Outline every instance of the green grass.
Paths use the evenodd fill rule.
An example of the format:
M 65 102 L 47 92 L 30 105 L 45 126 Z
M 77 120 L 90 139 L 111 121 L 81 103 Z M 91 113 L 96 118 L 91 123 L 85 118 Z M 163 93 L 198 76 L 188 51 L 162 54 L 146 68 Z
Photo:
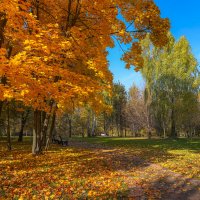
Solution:
M 161 165 L 166 168 L 168 168 L 173 171 L 179 173 L 188 177 L 189 178 L 196 178 L 200 179 L 200 139 L 187 139 L 183 138 L 177 139 L 152 139 L 150 140 L 142 138 L 141 139 L 131 138 L 121 138 L 99 137 L 93 138 L 73 138 L 73 140 L 81 141 L 86 142 L 92 144 L 101 144 L 106 146 L 110 146 L 114 148 L 120 148 L 124 150 L 129 152 L 130 154 L 135 155 L 149 162 L 156 163 Z
M 189 180 L 186 178 L 191 178 L 200 179 L 200 139 L 179 139 L 175 140 L 169 139 L 156 139 L 116 138 L 103 137 L 87 138 L 72 138 L 71 141 L 78 141 L 78 144 L 74 143 L 74 146 L 62 147 L 59 145 L 51 145 L 50 150 L 39 156 L 32 156 L 31 151 L 31 137 L 24 138 L 24 143 L 17 143 L 17 137 L 13 137 L 12 143 L 13 147 L 11 152 L 7 151 L 5 138 L 0 140 L 0 179 L 3 187 L 0 187 L 0 199 L 28 199 L 109 199 L 116 199 L 122 194 L 126 196 L 128 194 L 129 188 L 138 184 L 142 186 L 150 199 L 158 199 L 159 195 L 155 192 L 161 192 L 166 190 L 157 191 L 157 188 L 152 189 L 151 185 L 159 182 L 169 176 L 165 173 L 163 176 L 164 171 L 159 165 L 185 176 L 182 180 Z M 100 148 L 87 148 L 88 146 Z M 179 186 L 174 183 L 175 188 Z M 157 165 L 150 165 L 154 163 Z
M 121 149 L 127 152 L 131 154 L 129 155 L 137 156 L 144 160 L 148 162 L 155 163 L 162 165 L 163 167 L 171 169 L 175 172 L 180 173 L 190 178 L 200 178 L 200 139 L 188 139 L 184 138 L 176 139 L 153 139 L 149 140 L 144 138 L 128 138 L 106 137 L 102 137 L 86 138 L 77 137 L 70 139 L 73 141 L 77 141 L 91 144 L 95 145 L 100 148 L 106 146 L 114 148 Z M 15 148 L 23 149 L 25 145 L 31 150 L 31 143 L 32 137 L 25 137 L 23 143 L 14 142 L 18 139 L 15 137 L 12 142 Z M 2 143 L 5 150 L 6 143 L 0 140 L 0 145 L 2 150 Z M 83 147 L 87 147 L 87 145 L 83 145 Z
M 198 153 L 200 152 L 200 139 L 187 139 L 183 138 L 177 139 L 146 139 L 142 138 L 138 139 L 134 138 L 122 138 L 102 137 L 95 137 L 93 138 L 73 138 L 73 140 L 84 141 L 84 142 L 102 144 L 115 147 L 135 148 L 147 148 L 161 150 L 186 150 Z

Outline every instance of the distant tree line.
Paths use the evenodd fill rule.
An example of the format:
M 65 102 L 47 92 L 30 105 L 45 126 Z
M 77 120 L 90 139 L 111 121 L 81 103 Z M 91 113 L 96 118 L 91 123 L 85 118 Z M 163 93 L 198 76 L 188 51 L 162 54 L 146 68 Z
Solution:
M 163 48 L 155 47 L 147 36 L 141 43 L 144 61 L 144 65 L 141 72 L 145 82 L 145 88 L 142 90 L 133 85 L 128 92 L 122 84 L 116 82 L 113 86 L 113 97 L 108 97 L 105 93 L 104 97 L 108 105 L 112 106 L 112 111 L 108 112 L 104 112 L 97 115 L 89 108 L 85 108 L 75 111 L 75 113 L 70 115 L 71 117 L 70 123 L 74 124 L 74 134 L 80 133 L 84 136 L 93 136 L 105 133 L 111 136 L 145 136 L 149 138 L 153 136 L 161 137 L 165 138 L 170 137 L 176 138 L 181 136 L 186 137 L 200 136 L 200 76 L 197 62 L 191 51 L 189 43 L 185 37 L 181 37 L 177 42 L 170 33 L 169 36 L 169 44 Z

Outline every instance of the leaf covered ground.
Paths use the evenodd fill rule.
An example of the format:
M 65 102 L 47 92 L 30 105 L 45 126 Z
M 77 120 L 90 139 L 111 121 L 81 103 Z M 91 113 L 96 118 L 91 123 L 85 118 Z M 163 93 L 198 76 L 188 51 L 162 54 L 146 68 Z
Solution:
M 14 143 L 12 152 L 5 151 L 5 144 L 1 141 L 0 158 L 0 199 L 174 199 L 198 199 L 200 194 L 200 162 L 198 162 L 200 158 L 200 140 L 186 140 L 182 139 L 178 140 L 142 140 L 115 138 L 96 138 L 92 139 L 76 139 L 70 142 L 70 147 L 61 147 L 57 145 L 53 145 L 49 151 L 39 156 L 31 156 L 31 143 L 27 141 L 21 144 Z

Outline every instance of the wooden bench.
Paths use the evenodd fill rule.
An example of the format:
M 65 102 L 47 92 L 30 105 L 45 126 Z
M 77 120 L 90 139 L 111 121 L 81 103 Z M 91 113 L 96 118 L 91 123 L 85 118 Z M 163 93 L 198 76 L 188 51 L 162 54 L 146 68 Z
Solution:
M 60 144 L 63 146 L 68 146 L 68 139 L 67 138 L 63 138 L 60 136 L 59 135 L 60 140 Z
M 59 136 L 55 135 L 57 136 L 53 136 L 52 141 L 52 143 L 57 144 L 61 144 L 63 146 L 68 146 L 68 139 L 66 138 L 61 137 L 59 134 Z

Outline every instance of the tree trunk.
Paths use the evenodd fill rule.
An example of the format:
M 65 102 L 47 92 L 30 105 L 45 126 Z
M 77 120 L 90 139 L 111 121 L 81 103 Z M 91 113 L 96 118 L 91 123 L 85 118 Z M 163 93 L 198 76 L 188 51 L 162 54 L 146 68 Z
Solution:
M 120 107 L 120 114 L 119 119 L 120 125 L 119 123 L 120 128 L 119 126 L 120 130 L 120 137 L 123 137 L 123 124 L 124 126 L 123 119 L 122 110 Z
M 124 136 L 127 137 L 127 133 L 126 124 L 126 119 L 124 119 Z
M 113 138 L 114 133 L 113 126 L 114 128 L 113 117 L 112 115 L 111 118 L 111 133 Z
M 175 118 L 174 103 L 174 98 L 172 98 L 172 104 L 171 119 L 171 137 L 176 138 L 177 138 L 176 127 Z
M 72 121 L 73 120 L 69 119 L 69 136 L 71 139 L 72 135 Z
M 166 131 L 165 127 L 163 128 L 164 134 L 164 138 L 166 138 Z
M 152 135 L 150 128 L 148 131 L 148 139 L 151 139 Z
M 91 133 L 90 124 L 90 113 L 88 113 L 87 126 L 87 136 L 90 137 L 91 137 Z
M 11 151 L 11 143 L 10 128 L 10 106 L 8 101 L 7 106 L 7 147 L 8 151 Z
M 107 128 L 106 121 L 107 117 L 106 119 L 106 113 L 105 112 L 103 113 L 104 119 L 103 123 L 104 133 L 107 133 Z
M 118 137 L 122 136 L 120 134 L 120 129 L 118 123 L 117 125 L 117 129 Z
M 38 21 L 40 17 L 39 15 L 39 11 L 40 1 L 38 0 L 36 0 L 36 16 Z
M 69 133 L 69 138 L 73 137 L 72 136 L 72 121 L 70 116 L 68 115 L 67 114 L 68 119 L 68 123 Z
M 44 114 L 43 112 L 43 118 L 42 122 L 43 122 L 42 126 L 42 130 L 41 135 L 42 146 L 46 146 L 47 137 L 47 133 L 49 125 L 50 118 L 50 114 L 45 114 L 47 113 Z
M 151 139 L 152 134 L 151 133 L 151 123 L 150 119 L 151 121 L 150 110 L 150 105 L 148 102 L 147 106 L 146 110 L 147 108 L 147 125 L 148 131 L 147 129 L 148 139 Z
M 163 137 L 166 138 L 166 130 L 164 121 L 162 122 L 163 124 Z
M 85 133 L 84 129 L 84 125 L 82 125 L 82 138 L 84 138 L 84 131 Z
M 92 113 L 92 126 L 91 135 L 94 136 L 95 136 L 96 126 L 96 118 L 94 113 Z M 106 134 L 107 134 L 107 133 L 106 132 Z
M 21 126 L 19 134 L 18 142 L 22 142 L 23 140 L 23 134 L 24 128 L 26 124 L 28 116 L 30 112 L 30 110 L 27 110 L 27 113 L 25 110 L 22 114 L 21 119 Z M 25 113 L 25 117 L 24 115 Z
M 41 140 L 42 146 L 46 144 L 46 133 L 48 126 L 48 116 L 46 112 L 45 111 L 41 111 Z
M 21 124 L 20 132 L 19 133 L 18 142 L 23 142 L 23 134 L 24 126 Z
M 52 117 L 51 124 L 51 125 L 48 136 L 46 142 L 45 150 L 48 150 L 50 142 L 52 141 L 53 132 L 55 125 L 56 116 L 56 112 L 54 110 L 54 113 Z
M 0 47 L 1 49 L 4 42 L 4 33 L 5 31 L 4 30 L 6 26 L 7 22 L 6 15 L 6 13 L 2 12 L 0 12 Z
M 135 126 L 136 125 L 132 124 L 132 137 L 136 137 Z
M 113 125 L 112 123 L 111 134 L 112 132 L 112 138 L 114 136 L 114 132 Z
M 35 154 L 36 154 L 36 150 L 38 146 L 38 135 L 37 137 L 38 133 L 38 124 L 37 126 L 38 122 L 38 111 L 36 111 L 38 110 L 34 111 L 34 117 L 33 122 L 34 120 L 33 129 L 33 140 L 32 153 Z
M 1 117 L 1 116 L 3 108 L 4 101 L 0 101 L 0 119 Z
M 33 135 L 33 139 L 32 154 L 40 154 L 42 152 L 42 148 L 41 133 L 42 129 L 41 131 L 41 111 L 36 110 L 35 112 L 34 110 L 34 122 Z

